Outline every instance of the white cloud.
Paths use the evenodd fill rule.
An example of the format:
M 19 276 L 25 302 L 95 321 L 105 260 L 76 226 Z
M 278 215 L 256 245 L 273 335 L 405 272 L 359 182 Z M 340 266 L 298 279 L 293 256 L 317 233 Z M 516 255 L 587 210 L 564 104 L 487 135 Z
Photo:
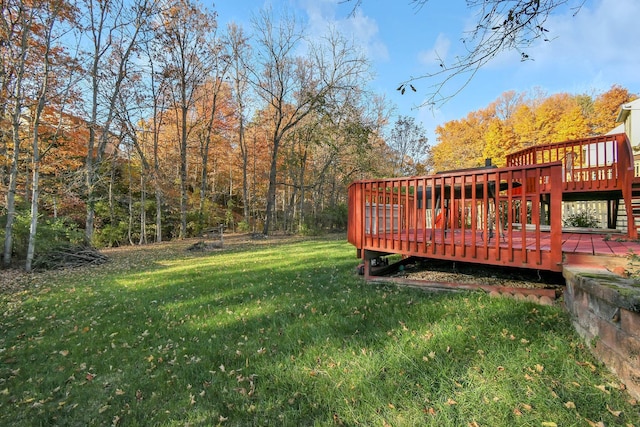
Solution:
M 451 45 L 451 41 L 444 34 L 440 33 L 437 37 L 432 48 L 429 50 L 418 52 L 418 59 L 421 64 L 427 66 L 438 66 L 443 63 L 446 63 L 447 58 Z
M 334 27 L 344 35 L 351 38 L 361 48 L 368 58 L 375 60 L 388 60 L 389 56 L 388 48 L 380 38 L 379 33 L 379 29 L 377 21 L 371 17 L 366 15 L 359 9 L 352 15 L 346 15 L 342 18 L 336 18 L 336 10 L 339 5 L 338 0 L 300 0 L 300 5 L 307 15 L 310 34 L 319 36 L 327 33 L 328 29 Z M 351 4 L 341 6 L 346 9 Z
M 632 54 L 633 59 L 638 58 L 634 32 L 640 23 L 640 3 L 636 0 L 599 0 L 594 8 L 582 7 L 574 18 L 570 10 L 565 14 L 552 16 L 546 26 L 550 29 L 551 42 L 541 44 L 540 58 L 547 61 L 572 58 L 580 58 L 594 62 L 615 61 L 625 60 L 628 55 Z
M 539 72 L 546 70 L 563 74 L 565 79 L 570 80 L 573 74 L 574 81 L 581 85 L 588 85 L 595 89 L 606 89 L 614 83 L 625 85 L 631 90 L 637 90 L 640 83 L 640 56 L 637 49 L 637 33 L 640 22 L 640 2 L 636 0 L 597 0 L 589 7 L 584 5 L 574 17 L 569 9 L 564 14 L 551 16 L 546 25 L 550 32 L 551 42 L 541 42 L 530 50 L 530 54 L 533 59 L 533 69 Z

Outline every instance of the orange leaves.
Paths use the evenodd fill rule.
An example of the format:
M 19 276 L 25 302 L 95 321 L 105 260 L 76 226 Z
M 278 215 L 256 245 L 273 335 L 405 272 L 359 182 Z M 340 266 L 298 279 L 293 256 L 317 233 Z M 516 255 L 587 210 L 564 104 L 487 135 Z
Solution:
M 448 398 L 446 402 L 444 403 L 449 406 L 456 405 L 457 405 L 457 401 L 453 400 L 455 399 L 449 398 Z
M 431 416 L 435 416 L 436 414 L 436 412 L 434 408 L 432 407 L 428 407 L 430 408 L 424 408 L 423 411 L 426 414 Z
M 563 93 L 548 95 L 541 93 L 524 93 L 506 92 L 486 108 L 471 112 L 464 118 L 447 122 L 437 127 L 436 132 L 439 143 L 432 148 L 434 169 L 441 171 L 481 165 L 484 158 L 492 158 L 498 166 L 504 165 L 505 155 L 533 144 L 549 143 L 581 138 L 593 134 L 603 134 L 612 130 L 616 125 L 616 117 L 621 105 L 630 100 L 629 90 L 613 85 L 610 90 L 594 97 L 588 95 Z

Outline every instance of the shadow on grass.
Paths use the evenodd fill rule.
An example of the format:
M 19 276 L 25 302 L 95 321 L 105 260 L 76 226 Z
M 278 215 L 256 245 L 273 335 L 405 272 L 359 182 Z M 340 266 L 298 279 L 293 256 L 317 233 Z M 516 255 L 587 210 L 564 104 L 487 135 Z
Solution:
M 310 241 L 279 246 L 214 253 L 158 262 L 152 270 L 107 275 L 54 286 L 47 292 L 33 293 L 18 307 L 9 308 L 1 323 L 4 364 L 1 373 L 0 418 L 18 424 L 121 425 L 241 425 L 378 424 L 465 425 L 475 420 L 482 425 L 540 424 L 541 418 L 553 414 L 557 423 L 576 419 L 576 413 L 564 403 L 590 401 L 580 414 L 593 420 L 606 415 L 608 400 L 594 400 L 586 383 L 594 381 L 588 360 L 559 309 L 506 300 L 491 300 L 479 293 L 435 294 L 364 282 L 354 272 L 353 249 L 343 242 Z M 524 405 L 519 416 L 513 407 L 518 403 Z M 526 410 L 528 404 L 543 411 Z

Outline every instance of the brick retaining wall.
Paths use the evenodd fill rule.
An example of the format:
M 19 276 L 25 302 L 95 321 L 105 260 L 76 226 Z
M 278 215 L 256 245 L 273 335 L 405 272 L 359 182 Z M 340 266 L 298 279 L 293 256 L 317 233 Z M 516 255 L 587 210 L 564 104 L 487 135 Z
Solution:
M 574 326 L 579 334 L 587 343 L 596 357 L 620 378 L 634 398 L 640 399 L 640 287 L 636 286 L 629 280 L 602 269 L 597 270 L 566 266 L 562 271 L 566 281 L 566 287 L 564 293 L 564 304 L 571 316 Z

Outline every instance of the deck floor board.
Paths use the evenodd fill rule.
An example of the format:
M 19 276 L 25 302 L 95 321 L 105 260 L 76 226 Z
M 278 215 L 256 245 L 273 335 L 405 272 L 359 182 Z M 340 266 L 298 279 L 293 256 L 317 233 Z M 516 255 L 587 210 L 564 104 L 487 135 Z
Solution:
M 566 253 L 617 256 L 625 256 L 632 252 L 640 255 L 640 241 L 633 241 L 618 237 L 613 237 L 609 234 L 568 232 L 562 234 L 562 251 Z M 433 239 L 431 229 L 425 230 L 408 230 L 401 233 L 389 233 L 389 240 L 408 242 L 412 247 L 416 247 L 421 251 L 425 247 L 424 243 L 427 242 L 426 248 L 430 247 L 430 243 L 449 245 L 462 245 L 463 240 L 465 247 L 473 247 L 473 233 L 469 230 L 464 230 L 464 237 L 462 230 L 444 230 L 444 240 L 442 229 L 433 230 Z M 526 233 L 524 242 L 521 230 L 512 230 L 511 248 L 515 250 L 521 250 L 524 244 L 527 250 L 536 250 L 537 243 L 533 233 Z M 509 248 L 508 237 L 494 235 L 486 242 L 484 233 L 477 231 L 475 235 L 475 247 L 492 247 Z M 541 232 L 539 245 L 541 250 L 549 250 L 551 240 L 549 232 Z M 382 233 L 378 235 L 368 235 L 368 237 L 382 241 L 386 240 L 386 235 Z M 429 248 L 425 254 L 429 254 Z

